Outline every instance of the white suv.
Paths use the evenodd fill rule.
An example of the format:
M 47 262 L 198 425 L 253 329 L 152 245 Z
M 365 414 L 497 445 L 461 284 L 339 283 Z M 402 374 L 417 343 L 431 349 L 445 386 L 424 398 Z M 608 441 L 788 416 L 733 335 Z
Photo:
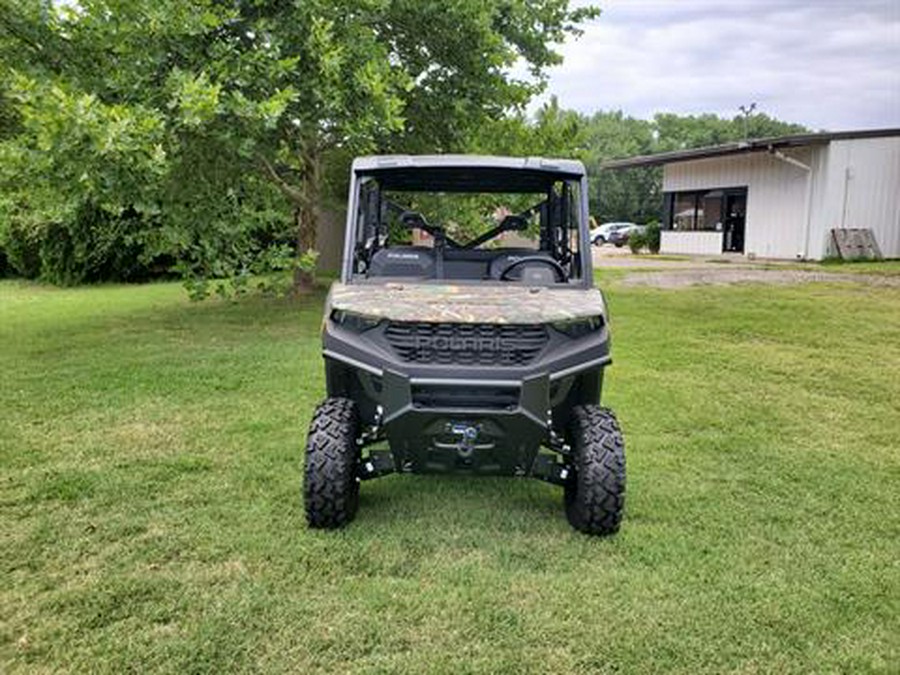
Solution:
M 622 229 L 635 227 L 635 224 L 630 222 L 609 222 L 601 225 L 590 232 L 590 240 L 593 245 L 601 245 L 608 242 L 612 233 Z

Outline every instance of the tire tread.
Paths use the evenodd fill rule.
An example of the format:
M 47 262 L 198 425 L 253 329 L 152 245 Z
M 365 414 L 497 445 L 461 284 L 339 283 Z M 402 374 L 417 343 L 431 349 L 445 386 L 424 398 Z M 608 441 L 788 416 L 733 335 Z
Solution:
M 336 528 L 344 526 L 354 518 L 358 506 L 359 484 L 356 474 L 359 454 L 356 441 L 359 424 L 359 417 L 355 402 L 344 398 L 328 398 L 318 406 L 311 421 L 306 446 L 304 480 L 304 500 L 307 522 L 311 528 Z
M 624 439 L 616 417 L 611 409 L 595 405 L 582 405 L 573 409 L 570 426 L 569 436 L 575 452 L 573 474 L 566 488 L 565 502 L 567 518 L 574 528 L 587 534 L 606 535 L 616 533 L 620 526 L 624 509 L 626 476 Z

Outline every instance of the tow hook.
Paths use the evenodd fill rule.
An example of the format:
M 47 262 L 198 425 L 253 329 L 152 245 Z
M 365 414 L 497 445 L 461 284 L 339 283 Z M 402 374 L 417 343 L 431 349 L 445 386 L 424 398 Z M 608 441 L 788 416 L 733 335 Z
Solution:
M 445 438 L 449 437 L 453 440 L 447 441 L 432 440 L 432 444 L 435 449 L 447 451 L 456 451 L 460 468 L 470 468 L 474 462 L 473 457 L 477 451 L 489 451 L 495 448 L 495 443 L 481 438 L 482 424 L 464 421 L 462 422 L 446 422 L 444 429 L 446 434 Z
M 461 458 L 470 458 L 476 448 L 476 441 L 479 435 L 479 428 L 474 425 L 462 423 L 451 424 L 450 433 L 458 437 L 457 448 L 457 452 Z

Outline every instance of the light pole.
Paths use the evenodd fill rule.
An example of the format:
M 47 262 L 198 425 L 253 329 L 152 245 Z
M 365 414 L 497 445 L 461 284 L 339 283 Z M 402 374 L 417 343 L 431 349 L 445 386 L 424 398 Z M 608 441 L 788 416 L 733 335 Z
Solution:
M 749 118 L 756 109 L 757 105 L 754 101 L 750 103 L 749 107 L 742 105 L 738 107 L 743 116 L 744 141 L 749 139 Z

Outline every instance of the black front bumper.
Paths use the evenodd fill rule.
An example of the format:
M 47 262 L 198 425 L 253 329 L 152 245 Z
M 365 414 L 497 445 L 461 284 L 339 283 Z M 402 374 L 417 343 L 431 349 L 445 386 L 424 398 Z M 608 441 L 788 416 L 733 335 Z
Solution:
M 547 443 L 553 427 L 560 424 L 560 409 L 565 408 L 573 393 L 594 403 L 599 399 L 603 367 L 610 362 L 607 328 L 582 340 L 560 343 L 527 366 L 501 368 L 411 364 L 400 361 L 390 350 L 380 348 L 379 340 L 345 330 L 328 320 L 323 338 L 329 396 L 349 396 L 355 399 L 367 424 L 377 418 L 389 443 L 397 470 L 420 473 L 439 472 L 468 472 L 484 474 L 531 475 L 541 445 Z
M 529 472 L 541 443 L 547 437 L 550 421 L 550 380 L 546 374 L 533 375 L 519 382 L 482 380 L 416 379 L 395 371 L 385 371 L 383 378 L 383 425 L 398 467 L 413 472 L 469 471 L 488 474 L 525 474 Z

